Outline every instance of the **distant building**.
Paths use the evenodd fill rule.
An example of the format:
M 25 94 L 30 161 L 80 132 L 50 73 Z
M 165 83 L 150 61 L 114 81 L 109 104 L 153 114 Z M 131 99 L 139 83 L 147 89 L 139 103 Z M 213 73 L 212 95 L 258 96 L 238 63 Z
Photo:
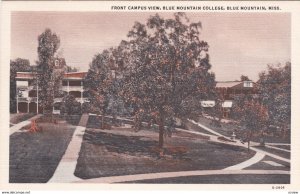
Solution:
M 17 113 L 42 113 L 43 111 L 39 104 L 39 90 L 38 85 L 35 84 L 35 79 L 37 79 L 37 73 L 33 72 L 17 72 L 16 77 L 16 86 L 17 94 L 16 98 L 17 106 Z M 60 89 L 68 94 L 73 95 L 76 99 L 76 100 L 82 104 L 88 101 L 84 94 L 83 84 L 83 80 L 88 72 L 72 72 L 63 74 L 63 79 L 61 84 Z M 62 100 L 62 98 L 55 98 L 54 100 L 53 113 L 59 114 L 60 111 L 55 104 L 59 104 Z
M 231 81 L 217 82 L 216 87 L 216 89 L 223 102 L 222 105 L 223 113 L 223 117 L 227 118 L 234 102 L 235 98 L 241 95 L 252 95 L 257 93 L 256 85 L 257 84 L 250 80 L 248 81 Z
M 256 87 L 255 88 L 255 83 L 252 81 L 228 81 L 224 82 L 217 82 L 216 87 L 217 90 L 221 96 L 224 100 L 234 100 L 234 97 L 238 95 L 244 94 L 244 95 L 248 94 L 252 94 L 255 93 Z

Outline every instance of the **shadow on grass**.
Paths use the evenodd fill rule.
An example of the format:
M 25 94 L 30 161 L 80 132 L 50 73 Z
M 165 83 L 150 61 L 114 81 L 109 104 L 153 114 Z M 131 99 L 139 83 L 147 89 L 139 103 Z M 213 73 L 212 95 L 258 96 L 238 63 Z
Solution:
M 86 131 L 85 136 L 84 134 L 84 139 L 87 143 L 97 145 L 102 145 L 106 147 L 107 151 L 112 152 L 134 156 L 145 156 L 152 157 L 157 159 L 162 158 L 160 154 L 161 150 L 158 147 L 158 142 L 150 139 L 145 140 L 145 137 L 139 136 L 127 136 L 107 133 L 101 132 Z M 163 156 L 166 157 L 181 158 L 182 160 L 188 150 L 182 147 L 163 147 Z
M 87 128 L 101 128 L 102 118 L 103 117 L 99 116 L 92 115 L 91 117 L 90 115 L 87 123 Z M 120 126 L 123 124 L 131 124 L 132 126 L 133 122 L 133 121 L 124 120 L 109 118 L 110 117 L 105 117 L 104 119 L 104 123 L 109 125 Z
M 78 125 L 81 117 L 81 115 L 45 115 L 37 119 L 37 123 L 47 123 L 60 124 L 62 122 L 66 122 L 68 124 L 76 126 Z
M 100 177 L 146 173 L 167 172 L 191 170 L 204 170 L 221 169 L 244 161 L 252 157 L 255 153 L 252 151 L 248 152 L 245 148 L 212 142 L 206 140 L 177 137 L 168 138 L 165 142 L 164 147 L 164 153 L 162 156 L 155 136 L 149 136 L 141 132 L 142 136 L 113 134 L 105 131 L 96 131 L 87 129 L 85 132 L 75 172 L 75 176 L 85 179 Z

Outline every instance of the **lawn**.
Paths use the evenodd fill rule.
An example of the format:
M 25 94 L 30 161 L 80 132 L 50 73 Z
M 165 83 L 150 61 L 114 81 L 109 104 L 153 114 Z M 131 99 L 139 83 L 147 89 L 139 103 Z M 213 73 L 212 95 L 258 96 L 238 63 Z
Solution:
M 290 163 L 273 158 L 269 156 L 265 156 L 262 160 L 250 166 L 245 168 L 247 170 L 281 170 L 290 171 Z M 272 161 L 276 163 L 283 165 L 281 166 L 274 166 L 264 162 L 265 161 Z
M 277 155 L 281 157 L 290 159 L 290 152 L 280 151 L 282 150 L 277 150 L 272 148 L 259 146 L 252 146 L 256 148 L 267 152 L 270 153 Z
M 288 150 L 291 150 L 291 146 L 289 145 L 271 145 L 274 147 L 280 148 Z
M 19 123 L 23 121 L 27 120 L 35 115 L 34 113 L 18 113 L 16 114 L 10 114 L 10 123 L 15 124 Z
M 232 135 L 233 131 L 235 131 L 236 137 L 236 138 L 241 139 L 245 136 L 245 134 L 246 130 L 241 129 L 241 128 L 238 124 L 233 122 L 229 123 L 221 123 L 221 126 L 219 127 L 212 124 L 211 119 L 201 116 L 194 120 L 195 121 L 223 135 L 228 137 Z M 290 143 L 290 137 L 288 136 L 284 137 L 281 135 L 276 134 L 272 136 L 270 131 L 265 137 L 265 142 L 268 143 Z M 204 132 L 205 130 L 198 126 L 194 125 L 193 129 L 197 131 L 207 133 L 209 134 L 209 132 Z M 254 135 L 251 140 L 251 141 L 260 142 L 260 137 L 259 135 L 255 136 L 255 133 Z
M 57 117 L 57 124 L 47 122 L 48 119 L 44 117 L 38 119 L 38 126 L 42 128 L 42 132 L 31 133 L 26 130 L 27 126 L 24 128 L 23 132 L 19 132 L 15 133 L 10 136 L 10 142 L 9 175 L 9 183 L 45 183 L 51 178 L 69 143 L 81 116 L 72 116 L 65 119 Z
M 100 177 L 123 175 L 133 174 L 192 170 L 221 169 L 245 161 L 254 155 L 253 151 L 248 152 L 245 148 L 211 142 L 206 139 L 199 136 L 184 135 L 182 133 L 173 133 L 173 136 L 166 139 L 164 147 L 164 154 L 162 155 L 157 147 L 158 133 L 150 130 L 144 129 L 138 132 L 134 132 L 129 128 L 113 127 L 112 130 L 104 130 L 88 128 L 85 133 L 75 172 L 75 176 L 85 179 Z

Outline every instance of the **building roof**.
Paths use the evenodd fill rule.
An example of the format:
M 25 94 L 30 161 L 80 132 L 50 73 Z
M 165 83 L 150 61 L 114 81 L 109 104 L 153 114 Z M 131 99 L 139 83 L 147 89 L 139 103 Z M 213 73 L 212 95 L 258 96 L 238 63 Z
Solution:
M 16 74 L 16 78 L 19 79 L 33 79 L 35 77 L 36 73 L 32 72 L 17 72 Z
M 84 79 L 84 78 L 87 74 L 87 72 L 72 72 L 68 73 L 65 73 L 64 75 L 64 79 Z
M 217 88 L 230 88 L 242 83 L 244 82 L 241 81 L 228 81 L 224 82 L 217 82 L 216 85 Z
M 87 74 L 87 72 L 72 72 L 68 73 L 65 73 L 63 77 L 63 79 L 84 79 L 84 78 Z M 16 78 L 19 79 L 34 79 L 37 74 L 34 72 L 17 72 Z

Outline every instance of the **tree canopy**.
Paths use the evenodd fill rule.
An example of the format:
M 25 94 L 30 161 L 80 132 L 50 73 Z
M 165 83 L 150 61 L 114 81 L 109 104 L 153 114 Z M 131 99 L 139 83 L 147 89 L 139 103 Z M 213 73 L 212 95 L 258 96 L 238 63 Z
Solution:
M 59 94 L 60 82 L 62 78 L 62 71 L 56 71 L 55 68 L 56 53 L 60 45 L 60 40 L 58 36 L 53 32 L 47 28 L 42 34 L 38 36 L 38 56 L 37 67 L 39 75 L 38 76 L 38 84 L 40 89 L 39 94 L 39 98 L 40 104 L 44 111 L 51 111 L 52 113 L 52 108 L 55 96 Z
M 12 60 L 10 62 L 10 112 L 16 112 L 16 97 L 17 93 L 16 88 L 16 73 L 19 72 L 31 72 L 33 68 L 34 67 L 30 66 L 30 63 L 28 59 L 16 58 L 18 59 Z
M 124 71 L 124 84 L 120 93 L 123 97 L 125 102 L 134 108 L 136 123 L 140 123 L 146 119 L 159 125 L 159 146 L 163 147 L 163 137 L 165 129 L 165 125 L 172 128 L 176 117 L 185 118 L 202 110 L 200 101 L 209 97 L 214 90 L 215 84 L 215 78 L 213 73 L 209 72 L 211 65 L 209 62 L 208 47 L 208 43 L 200 39 L 200 30 L 202 26 L 200 22 L 191 24 L 183 13 L 176 13 L 172 19 L 164 19 L 157 14 L 149 18 L 146 24 L 136 22 L 128 34 L 129 41 L 122 42 L 122 52 L 127 54 L 126 60 L 127 64 Z M 140 125 L 135 126 L 138 130 Z
M 275 66 L 273 65 L 269 65 L 267 71 L 260 73 L 259 77 L 259 81 L 257 82 L 258 86 L 258 90 L 261 101 L 267 108 L 270 119 L 270 123 L 273 125 L 279 126 L 282 128 L 290 128 L 291 112 L 291 63 L 287 62 L 284 66 L 280 65 Z

